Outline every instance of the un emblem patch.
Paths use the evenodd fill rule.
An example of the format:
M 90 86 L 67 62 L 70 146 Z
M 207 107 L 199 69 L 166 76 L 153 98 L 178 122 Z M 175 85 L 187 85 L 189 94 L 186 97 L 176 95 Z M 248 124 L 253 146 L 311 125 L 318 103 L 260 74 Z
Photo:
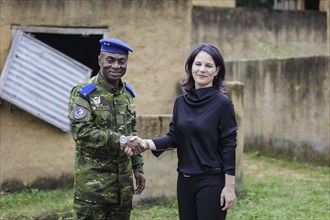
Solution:
M 81 119 L 85 118 L 87 114 L 87 110 L 84 108 L 80 106 L 76 106 L 78 107 L 75 107 L 74 112 L 74 118 L 78 120 Z

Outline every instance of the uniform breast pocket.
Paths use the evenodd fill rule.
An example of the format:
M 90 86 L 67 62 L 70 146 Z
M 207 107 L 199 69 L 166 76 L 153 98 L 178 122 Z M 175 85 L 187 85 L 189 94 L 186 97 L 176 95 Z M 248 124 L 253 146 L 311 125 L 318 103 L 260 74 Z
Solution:
M 114 119 L 113 112 L 111 111 L 109 106 L 99 106 L 95 107 L 92 107 L 93 109 L 94 122 L 99 125 L 105 126 L 111 126 L 113 123 L 114 125 L 113 121 Z

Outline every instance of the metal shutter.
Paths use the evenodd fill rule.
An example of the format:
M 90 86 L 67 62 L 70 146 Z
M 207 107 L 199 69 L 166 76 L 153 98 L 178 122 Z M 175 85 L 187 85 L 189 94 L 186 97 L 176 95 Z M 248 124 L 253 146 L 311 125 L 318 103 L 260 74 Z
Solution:
M 70 92 L 73 87 L 91 77 L 92 71 L 90 68 L 78 62 L 40 41 L 32 37 L 21 31 L 16 32 L 9 54 L 0 78 L 0 97 L 47 122 L 67 132 L 70 131 L 69 121 L 67 117 L 68 113 L 68 104 Z

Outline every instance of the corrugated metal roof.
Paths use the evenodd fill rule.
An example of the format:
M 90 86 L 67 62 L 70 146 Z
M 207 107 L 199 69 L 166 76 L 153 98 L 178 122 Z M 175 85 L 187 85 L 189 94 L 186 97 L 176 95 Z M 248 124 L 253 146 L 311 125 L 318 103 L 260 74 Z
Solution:
M 80 63 L 21 31 L 17 31 L 14 40 L 0 79 L 0 96 L 4 99 L 59 128 L 66 132 L 70 131 L 69 121 L 67 117 L 68 113 L 68 102 L 71 89 L 78 84 L 90 78 L 92 70 L 86 66 Z

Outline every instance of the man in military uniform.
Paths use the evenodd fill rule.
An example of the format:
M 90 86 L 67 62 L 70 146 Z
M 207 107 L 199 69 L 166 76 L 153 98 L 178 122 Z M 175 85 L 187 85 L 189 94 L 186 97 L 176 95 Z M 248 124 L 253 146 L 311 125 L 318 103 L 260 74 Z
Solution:
M 100 39 L 101 46 L 101 50 L 98 60 L 100 67 L 99 73 L 86 82 L 77 86 L 72 90 L 69 103 L 69 116 L 72 136 L 76 143 L 75 164 L 74 199 L 74 207 L 77 219 L 96 219 L 129 220 L 132 206 L 132 197 L 134 193 L 132 173 L 132 169 L 136 182 L 135 194 L 139 194 L 144 190 L 145 184 L 145 178 L 143 174 L 143 159 L 141 155 L 128 157 L 120 148 L 132 144 L 126 140 L 131 136 L 136 135 L 136 116 L 134 100 L 135 94 L 133 89 L 121 80 L 126 72 L 129 52 L 133 52 L 132 48 L 124 42 L 116 39 Z

